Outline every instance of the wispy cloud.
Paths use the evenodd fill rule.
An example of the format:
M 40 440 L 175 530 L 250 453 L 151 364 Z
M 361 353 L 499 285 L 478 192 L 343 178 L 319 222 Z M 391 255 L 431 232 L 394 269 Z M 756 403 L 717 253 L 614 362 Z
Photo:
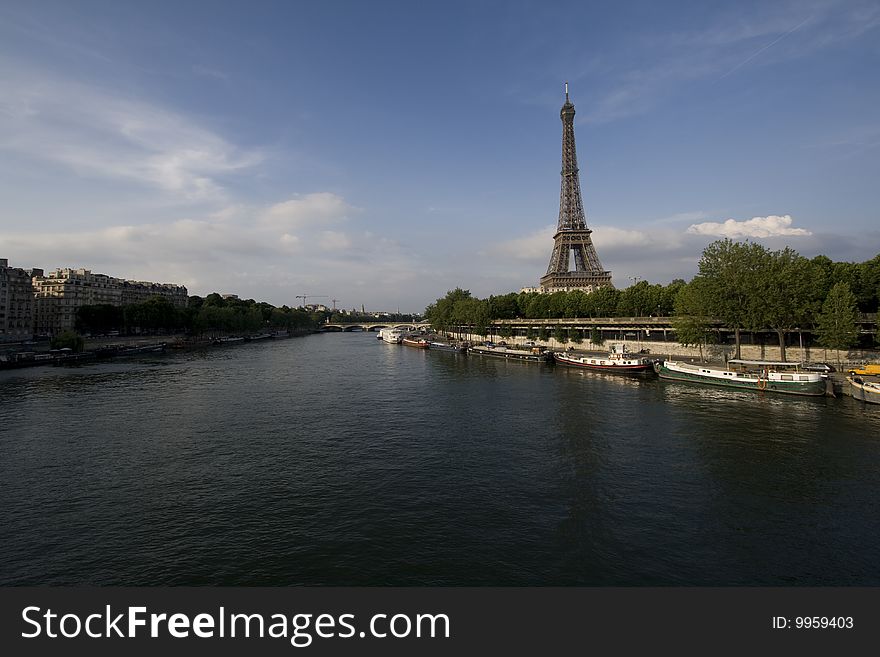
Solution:
M 91 85 L 56 78 L 44 72 L 24 69 L 7 60 L 0 60 L 0 150 L 67 168 L 81 176 L 123 180 L 160 190 L 185 201 L 224 199 L 223 178 L 253 167 L 265 159 L 260 150 L 241 150 L 215 132 L 187 116 L 148 102 L 119 95 Z
M 767 44 L 761 47 L 731 69 L 718 78 L 719 81 L 732 74 L 743 66 L 747 64 L 755 58 L 784 39 L 807 23 L 812 17 L 809 16 L 785 32 L 775 38 Z
M 629 42 L 620 44 L 619 57 L 606 59 L 607 65 L 600 77 L 618 80 L 615 85 L 602 89 L 590 103 L 590 109 L 579 113 L 579 122 L 605 123 L 648 112 L 669 97 L 678 95 L 684 85 L 701 80 L 720 81 L 757 64 L 770 64 L 800 58 L 825 48 L 847 42 L 880 28 L 880 6 L 872 2 L 850 2 L 814 0 L 776 5 L 759 4 L 750 13 L 738 7 L 735 12 L 718 16 L 715 21 L 699 30 L 635 37 Z M 629 59 L 629 52 L 639 53 L 640 59 L 636 61 Z M 645 51 L 649 53 L 648 64 L 643 63 Z M 583 74 L 589 77 L 596 73 L 587 71 Z
M 324 226 L 344 221 L 360 211 L 350 205 L 342 198 L 335 194 L 327 192 L 319 192 L 294 197 L 285 201 L 274 204 L 261 213 L 259 220 L 260 224 L 266 227 L 279 230 L 292 231 L 310 225 L 319 224 Z
M 400 298 L 399 286 L 418 277 L 421 266 L 418 258 L 396 242 L 376 234 L 353 222 L 344 227 L 327 228 L 353 214 L 353 207 L 342 198 L 327 191 L 295 197 L 267 207 L 235 205 L 203 215 L 170 221 L 133 225 L 120 224 L 85 230 L 53 231 L 32 228 L 28 230 L 0 228 L 0 241 L 20 266 L 58 267 L 81 266 L 117 276 L 153 280 L 160 271 L 163 281 L 186 284 L 192 293 L 203 294 L 213 291 L 231 292 L 280 303 L 295 303 L 295 295 L 318 286 L 342 297 L 347 289 L 364 288 L 358 303 Z M 296 208 L 290 224 L 261 221 L 276 208 Z
M 211 78 L 225 81 L 229 79 L 229 75 L 227 73 L 211 67 L 199 64 L 196 64 L 191 67 L 192 72 L 198 76 Z

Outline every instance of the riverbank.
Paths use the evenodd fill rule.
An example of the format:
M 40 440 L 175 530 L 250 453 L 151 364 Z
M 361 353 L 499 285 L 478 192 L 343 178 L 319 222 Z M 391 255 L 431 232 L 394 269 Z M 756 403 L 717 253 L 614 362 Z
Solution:
M 611 343 L 624 343 L 633 352 L 643 351 L 655 357 L 660 355 L 674 359 L 701 360 L 708 363 L 723 363 L 734 357 L 735 346 L 731 344 L 717 344 L 704 346 L 701 353 L 699 346 L 686 346 L 676 342 L 640 339 L 636 337 L 617 340 L 609 339 L 600 344 L 594 343 L 587 339 L 580 343 L 558 341 L 551 336 L 543 340 L 535 340 L 539 345 L 551 350 L 561 351 L 573 347 L 578 351 L 607 353 Z M 867 349 L 837 350 L 824 349 L 820 347 L 804 347 L 788 346 L 786 350 L 786 360 L 790 362 L 828 363 L 841 370 L 880 361 L 880 351 Z M 742 344 L 740 358 L 751 360 L 780 360 L 779 345 L 756 345 Z M 527 338 L 522 336 L 506 337 L 496 333 L 487 335 L 446 333 L 446 335 L 473 342 L 490 341 L 497 342 L 504 340 L 511 344 L 524 342 Z
M 259 340 L 283 339 L 310 334 L 316 332 L 311 330 L 285 331 L 249 335 L 236 335 L 218 334 L 195 336 L 189 336 L 184 334 L 124 336 L 99 336 L 86 338 L 83 350 L 78 352 L 68 349 L 51 349 L 49 342 L 26 342 L 19 345 L 7 345 L 7 350 L 0 354 L 0 370 L 30 367 L 66 365 L 116 359 L 164 352 L 168 350 L 185 350 L 231 346 Z
M 725 368 L 728 360 L 732 357 L 732 347 L 726 345 L 700 354 L 698 349 L 684 346 L 677 343 L 636 341 L 625 343 L 632 353 L 647 356 L 653 359 L 666 360 L 677 360 L 704 364 L 709 366 Z M 829 388 L 828 392 L 829 396 L 853 396 L 851 387 L 846 378 L 849 370 L 873 362 L 880 362 L 880 353 L 868 351 L 848 352 L 859 359 L 841 360 L 840 364 L 836 360 L 828 359 L 819 362 L 832 364 L 836 371 L 828 373 Z M 609 345 L 615 341 L 609 341 L 601 346 L 588 341 L 579 344 L 561 343 L 553 339 L 535 342 L 536 347 L 542 347 L 551 351 L 566 351 L 576 355 L 586 355 L 607 356 Z M 515 345 L 523 343 L 523 338 L 502 338 L 498 336 L 480 336 L 473 334 L 464 334 L 460 339 L 479 343 L 488 340 L 506 340 L 505 344 Z M 754 345 L 743 345 L 742 350 L 743 358 L 749 360 L 773 360 L 772 354 L 756 353 L 748 348 Z M 788 363 L 806 362 L 792 357 L 803 354 L 798 349 L 790 349 Z M 446 334 L 446 339 L 459 339 L 456 335 Z

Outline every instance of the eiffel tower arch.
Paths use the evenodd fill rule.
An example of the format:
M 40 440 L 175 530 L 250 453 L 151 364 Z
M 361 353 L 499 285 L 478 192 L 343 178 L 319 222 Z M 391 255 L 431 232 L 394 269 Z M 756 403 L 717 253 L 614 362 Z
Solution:
M 611 272 L 604 270 L 590 236 L 592 232 L 587 226 L 582 202 L 574 134 L 574 123 L 575 109 L 569 98 L 568 82 L 565 86 L 566 99 L 560 113 L 563 125 L 560 206 L 557 231 L 554 237 L 554 245 L 546 274 L 539 280 L 543 292 L 578 289 L 590 292 L 604 286 L 611 286 Z

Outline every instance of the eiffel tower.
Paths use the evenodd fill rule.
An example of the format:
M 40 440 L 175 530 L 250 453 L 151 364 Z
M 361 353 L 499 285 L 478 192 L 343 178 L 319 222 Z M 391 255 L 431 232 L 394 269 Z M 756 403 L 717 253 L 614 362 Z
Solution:
M 564 85 L 566 98 L 560 114 L 563 125 L 560 207 L 557 232 L 554 237 L 554 246 L 546 274 L 540 280 L 541 289 L 546 292 L 561 290 L 581 289 L 589 293 L 603 286 L 611 286 L 611 272 L 603 269 L 590 236 L 592 231 L 587 228 L 580 190 L 574 132 L 575 107 L 569 100 L 568 83 Z M 573 253 L 574 271 L 570 271 L 570 261 Z

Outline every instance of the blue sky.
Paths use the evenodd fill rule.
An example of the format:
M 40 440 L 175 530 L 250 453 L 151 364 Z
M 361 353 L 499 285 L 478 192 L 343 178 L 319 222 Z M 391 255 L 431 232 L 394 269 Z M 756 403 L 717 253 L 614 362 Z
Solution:
M 637 278 L 659 282 L 693 275 L 702 247 L 721 236 L 751 239 L 843 260 L 863 260 L 880 252 L 877 181 L 880 175 L 880 4 L 854 1 L 742 2 L 437 2 L 0 2 L 0 256 L 21 267 L 83 267 L 121 277 L 186 284 L 193 295 L 217 291 L 294 305 L 299 294 L 327 295 L 343 307 L 418 311 L 456 285 L 483 297 L 534 285 L 547 267 L 558 210 L 563 82 L 570 81 L 585 209 L 600 258 L 620 288 Z

